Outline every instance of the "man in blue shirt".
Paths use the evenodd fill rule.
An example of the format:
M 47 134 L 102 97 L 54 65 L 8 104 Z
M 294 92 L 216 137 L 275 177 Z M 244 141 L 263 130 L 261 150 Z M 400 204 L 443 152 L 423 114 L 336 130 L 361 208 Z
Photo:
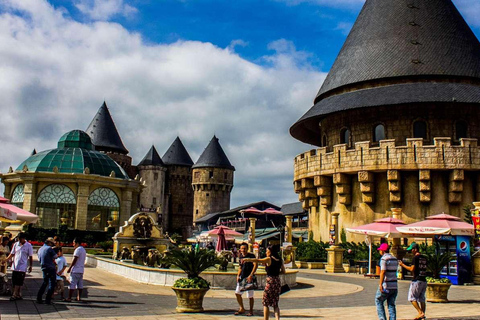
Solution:
M 37 294 L 37 303 L 43 304 L 43 300 L 42 298 L 45 291 L 48 285 L 45 301 L 46 304 L 52 304 L 51 300 L 53 295 L 56 284 L 56 265 L 55 260 L 57 257 L 57 255 L 52 248 L 54 244 L 54 238 L 48 237 L 43 246 L 38 250 L 37 254 L 41 267 L 43 274 L 43 282 Z
M 397 276 L 398 260 L 389 253 L 389 248 L 388 244 L 384 243 L 379 246 L 378 250 L 382 256 L 380 262 L 380 268 L 381 270 L 379 287 L 376 294 L 375 300 L 376 302 L 377 312 L 379 320 L 387 320 L 385 311 L 384 302 L 387 301 L 390 320 L 396 320 L 396 305 L 395 303 L 398 291 L 397 280 Z

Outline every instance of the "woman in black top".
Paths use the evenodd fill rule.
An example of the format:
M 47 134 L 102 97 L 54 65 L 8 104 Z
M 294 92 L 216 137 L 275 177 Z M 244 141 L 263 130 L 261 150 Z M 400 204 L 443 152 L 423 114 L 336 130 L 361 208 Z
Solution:
M 266 283 L 264 291 L 263 298 L 262 302 L 264 306 L 264 319 L 267 320 L 269 319 L 269 308 L 270 306 L 274 308 L 275 316 L 277 320 L 280 319 L 280 311 L 278 304 L 280 293 L 281 287 L 281 283 L 279 275 L 285 273 L 285 270 L 282 259 L 280 257 L 280 247 L 277 245 L 267 247 L 266 253 L 267 257 L 262 259 L 254 259 L 252 258 L 244 259 L 245 262 L 257 262 L 265 265 L 267 274 Z

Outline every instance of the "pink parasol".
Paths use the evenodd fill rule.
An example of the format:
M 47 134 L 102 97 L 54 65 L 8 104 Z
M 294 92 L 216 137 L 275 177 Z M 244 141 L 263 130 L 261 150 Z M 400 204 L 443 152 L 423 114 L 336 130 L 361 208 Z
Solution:
M 398 230 L 404 234 L 412 236 L 422 236 L 420 237 L 439 235 L 455 235 L 474 236 L 474 229 L 473 225 L 462 221 L 457 217 L 443 213 L 437 215 L 431 216 L 422 221 L 410 224 L 403 227 L 399 227 Z
M 216 251 L 219 252 L 225 250 L 227 246 L 226 244 L 226 240 L 225 235 L 224 228 L 220 228 L 218 233 L 217 234 L 218 238 L 217 240 Z
M 347 231 L 353 233 L 379 237 L 386 238 L 399 238 L 403 235 L 396 228 L 406 224 L 401 220 L 390 217 L 387 218 L 383 218 L 377 220 L 373 223 L 353 228 L 346 228 Z
M 249 207 L 249 208 L 238 211 L 242 213 L 246 213 L 261 214 L 262 212 L 262 211 L 254 207 Z
M 37 222 L 39 217 L 36 215 L 20 208 L 12 204 L 8 203 L 10 201 L 4 197 L 0 197 L 0 217 L 6 222 L 12 223 L 25 222 L 29 224 Z
M 233 230 L 225 226 L 218 226 L 213 229 L 207 232 L 210 235 L 218 235 L 221 231 L 226 236 L 243 236 L 243 234 Z
M 268 208 L 262 212 L 265 214 L 278 214 L 276 215 L 280 214 L 278 215 L 284 214 L 280 211 L 276 210 L 272 208 Z

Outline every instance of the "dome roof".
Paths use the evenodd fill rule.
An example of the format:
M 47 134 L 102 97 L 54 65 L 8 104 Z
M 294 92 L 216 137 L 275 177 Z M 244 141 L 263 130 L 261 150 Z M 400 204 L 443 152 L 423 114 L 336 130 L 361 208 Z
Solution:
M 425 0 L 408 4 L 402 1 L 392 0 L 367 0 L 363 8 L 315 99 L 313 107 L 290 128 L 290 132 L 293 137 L 304 142 L 319 145 L 319 121 L 330 114 L 347 110 L 379 106 L 396 105 L 403 103 L 442 103 L 454 101 L 458 103 L 477 103 L 480 98 L 480 43 L 452 2 L 451 0 Z
M 85 168 L 89 168 L 90 174 L 95 174 L 103 176 L 109 176 L 113 170 L 115 177 L 125 179 L 129 178 L 125 171 L 113 160 L 107 155 L 94 150 L 92 144 L 90 137 L 84 132 L 79 130 L 74 130 L 63 135 L 58 142 L 58 148 L 39 152 L 31 156 L 21 163 L 16 170 L 21 171 L 26 164 L 28 171 L 39 172 L 53 172 L 54 167 L 57 167 L 59 173 L 84 173 Z

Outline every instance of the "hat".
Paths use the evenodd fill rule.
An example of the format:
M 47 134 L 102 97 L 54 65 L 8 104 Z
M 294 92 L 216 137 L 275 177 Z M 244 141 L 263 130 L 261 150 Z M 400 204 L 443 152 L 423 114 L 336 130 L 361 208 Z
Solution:
M 54 238 L 50 237 L 48 237 L 45 241 L 45 243 L 49 242 L 53 244 L 55 243 L 55 242 Z
M 389 248 L 388 244 L 386 243 L 382 243 L 377 250 L 380 251 L 387 251 Z
M 419 245 L 416 243 L 414 242 L 413 241 L 407 249 L 407 251 L 411 251 L 413 249 L 419 250 Z

